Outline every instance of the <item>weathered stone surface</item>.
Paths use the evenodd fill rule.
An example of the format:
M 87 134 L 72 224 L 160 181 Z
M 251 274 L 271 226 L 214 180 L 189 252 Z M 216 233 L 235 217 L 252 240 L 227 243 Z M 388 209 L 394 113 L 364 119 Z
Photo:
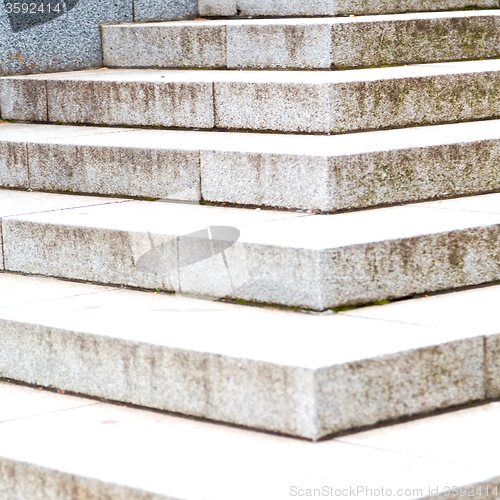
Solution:
M 491 446 L 497 446 L 498 408 L 496 404 L 453 412 L 318 443 L 286 438 L 164 414 L 74 398 L 82 407 L 47 413 L 41 410 L 51 404 L 56 411 L 70 396 L 48 392 L 44 406 L 33 403 L 27 418 L 1 423 L 0 430 L 2 445 L 0 464 L 0 486 L 7 495 L 25 500 L 40 494 L 47 500 L 66 500 L 65 492 L 82 491 L 97 498 L 109 497 L 118 500 L 151 500 L 215 498 L 222 500 L 234 500 L 234 491 L 248 483 L 238 496 L 241 500 L 260 498 L 287 499 L 293 492 L 304 493 L 324 486 L 342 491 L 360 487 L 359 497 L 368 497 L 367 490 L 408 490 L 408 498 L 420 498 L 431 491 L 429 498 L 435 500 L 446 485 L 468 486 L 474 483 L 490 490 L 500 484 L 491 455 Z M 2 390 L 1 396 L 7 407 L 27 407 L 30 401 L 40 400 L 36 389 L 15 386 L 15 391 Z M 71 434 L 73 438 L 54 440 L 54 436 L 63 433 Z M 220 469 L 228 473 L 227 480 L 220 481 Z M 158 459 L 158 449 L 171 451 Z M 248 482 L 248 469 L 258 480 Z M 191 481 L 194 470 L 200 481 Z M 358 484 L 361 470 L 364 484 Z M 30 445 L 19 446 L 21 441 Z
M 358 130 L 390 128 L 486 118 L 500 116 L 500 103 L 494 82 L 500 77 L 498 60 L 488 61 L 465 62 L 334 72 L 296 72 L 292 73 L 276 72 L 245 72 L 235 74 L 231 80 L 224 74 L 224 81 L 215 81 L 215 127 L 233 129 L 272 130 L 276 131 L 337 133 Z
M 4 187 L 29 188 L 28 169 L 27 152 L 25 144 L 16 142 L 6 142 L 0 139 L 0 186 Z
M 25 214 L 58 210 L 74 207 L 83 207 L 87 206 L 111 203 L 115 203 L 122 200 L 113 200 L 91 197 L 79 197 L 41 193 L 27 193 L 20 191 L 12 191 L 5 189 L 0 189 L 0 219 L 4 217 L 21 214 Z M 0 227 L 0 234 L 2 237 L 2 245 L 0 245 L 0 269 L 5 269 L 4 264 L 4 236 L 3 227 Z
M 334 136 L 176 131 L 117 129 L 110 128 L 16 124 L 0 124 L 0 132 L 5 153 L 1 160 L 4 167 L 3 187 L 8 187 L 10 182 L 24 182 L 23 187 L 105 194 L 199 200 L 200 167 L 203 199 L 208 201 L 330 211 L 489 192 L 500 189 L 499 162 L 500 121 L 485 121 Z M 27 184 L 27 163 L 19 163 L 22 147 L 28 147 L 31 181 Z
M 47 108 L 47 101 L 46 86 L 44 81 L 39 79 L 21 79 L 23 80 L 5 78 L 0 81 L 0 108 L 1 118 L 8 120 L 41 121 L 48 121 Z
M 223 23 L 215 21 L 192 21 L 184 22 L 109 25 L 102 28 L 104 65 L 110 67 L 157 67 L 164 68 L 209 67 L 213 68 L 226 67 L 226 29 Z
M 500 237 L 500 214 L 497 206 L 499 194 L 464 199 L 469 204 L 463 207 L 454 200 L 335 215 L 306 216 L 294 213 L 265 211 L 261 212 L 152 202 L 134 202 L 7 218 L 3 220 L 5 269 L 9 270 L 101 282 L 204 294 L 323 310 L 327 308 L 468 286 L 498 280 L 500 276 L 498 241 Z M 188 238 L 200 238 L 200 258 L 193 260 L 186 253 L 186 265 L 179 266 L 178 241 L 187 235 L 218 226 L 237 228 L 239 237 L 224 248 L 231 248 L 225 263 L 221 249 L 205 258 L 203 247 L 208 237 L 192 235 Z M 214 237 L 215 242 L 230 242 L 231 236 Z
M 483 340 L 480 336 L 467 338 L 448 330 L 332 315 L 315 316 L 202 301 L 167 295 L 118 290 L 102 292 L 99 286 L 74 285 L 74 294 L 66 284 L 67 297 L 28 303 L 15 307 L 0 307 L 1 343 L 0 376 L 35 384 L 227 422 L 314 439 L 333 433 L 385 420 L 450 406 L 484 398 Z M 9 275 L 5 281 L 0 274 L 0 283 L 7 281 L 14 290 L 26 286 L 27 278 L 16 281 Z M 172 314 L 184 323 L 182 329 L 171 328 Z M 238 329 L 238 340 L 234 339 L 234 328 Z M 378 344 L 369 343 L 375 335 Z M 306 330 L 308 348 L 304 349 Z M 279 347 L 287 343 L 286 351 Z
M 145 131 L 129 132 L 75 137 L 28 144 L 28 153 L 30 161 L 30 188 L 41 190 L 57 190 L 115 195 L 164 198 L 182 200 L 200 200 L 199 152 L 195 149 L 193 141 L 174 132 L 167 135 L 161 132 L 150 134 Z
M 217 12 L 237 7 L 239 14 L 243 16 L 311 16 L 356 15 L 382 14 L 412 12 L 418 12 L 462 9 L 468 7 L 495 8 L 499 5 L 493 0 L 477 0 L 473 1 L 467 0 L 444 0 L 440 1 L 428 0 L 423 1 L 417 0 L 400 1 L 396 0 L 389 0 L 378 2 L 368 2 L 364 0 L 329 0 L 325 1 L 313 0 L 306 1 L 302 0 L 275 0 L 271 2 L 264 2 L 260 0 L 225 0 L 224 3 L 219 3 L 220 7 L 216 9 L 211 9 L 211 15 L 224 15 Z M 200 14 L 205 15 L 205 10 L 200 7 Z
M 332 27 L 332 65 L 341 68 L 349 68 L 459 60 L 496 57 L 500 52 L 500 41 L 498 28 L 500 21 L 498 10 L 492 11 L 472 11 L 437 13 L 406 14 L 391 16 L 363 16 L 359 18 L 348 18 L 343 22 L 333 22 Z
M 198 74 L 193 80 L 191 75 L 180 72 L 171 72 L 164 75 L 153 72 L 122 71 L 110 72 L 104 70 L 79 74 L 61 76 L 55 75 L 47 81 L 49 120 L 62 122 L 116 125 L 152 125 L 209 128 L 213 127 L 213 107 L 212 86 L 208 75 Z
M 134 0 L 134 21 L 168 20 L 181 19 L 192 17 L 196 17 L 197 11 L 197 0 Z
M 115 67 L 161 67 L 165 68 L 190 67 L 257 69 L 322 69 L 353 68 L 498 57 L 500 53 L 500 17 L 497 10 L 489 11 L 474 11 L 309 19 L 269 19 L 192 21 L 161 23 L 108 25 L 103 27 L 103 56 L 105 65 Z
M 104 2 L 100 0 L 66 0 L 64 4 L 60 1 L 51 0 L 50 5 L 54 8 L 59 5 L 60 14 L 53 13 L 49 15 L 47 6 L 49 2 L 34 1 L 26 3 L 31 6 L 34 2 L 38 9 L 43 2 L 45 13 L 11 15 L 10 21 L 5 4 L 0 11 L 0 75 L 55 71 L 63 71 L 100 66 L 102 62 L 100 38 L 100 23 L 132 20 L 133 0 L 120 0 L 112 2 Z M 33 25 L 38 22 L 43 24 Z
M 500 116 L 500 97 L 496 89 L 500 76 L 500 61 L 488 60 L 333 72 L 264 72 L 144 70 L 107 70 L 25 77 L 9 78 L 0 82 L 12 93 L 10 119 L 23 119 L 27 81 L 36 80 L 38 85 L 47 84 L 48 121 L 117 125 L 152 125 L 175 127 L 270 130 L 285 132 L 334 133 L 484 119 Z

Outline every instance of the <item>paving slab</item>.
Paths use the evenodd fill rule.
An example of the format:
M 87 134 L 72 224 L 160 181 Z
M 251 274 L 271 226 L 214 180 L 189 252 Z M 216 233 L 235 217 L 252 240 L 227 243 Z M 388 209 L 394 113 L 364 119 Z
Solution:
M 288 72 L 274 71 L 133 70 L 118 69 L 6 78 L 0 80 L 3 119 L 117 125 L 142 125 L 172 127 L 264 130 L 285 132 L 332 133 L 476 120 L 499 117 L 500 102 L 495 83 L 500 77 L 500 60 L 485 60 L 331 72 L 315 71 Z
M 67 296 L 0 308 L 0 377 L 125 402 L 312 439 L 378 422 L 484 399 L 484 342 L 480 332 L 464 337 L 461 331 L 334 315 L 312 315 L 204 301 L 177 296 L 121 290 L 103 292 L 101 287 L 76 284 L 73 291 L 66 285 Z M 30 280 L 24 276 L 16 282 L 13 276 L 0 274 L 0 284 L 7 282 L 16 289 L 26 288 Z
M 487 121 L 332 136 L 195 131 L 141 130 L 120 128 L 15 124 L 0 124 L 0 147 L 6 152 L 0 159 L 2 176 L 0 182 L 3 187 L 17 186 L 33 189 L 191 200 L 197 200 L 298 209 L 332 211 L 491 192 L 500 189 L 499 158 L 500 121 Z
M 500 50 L 498 10 L 488 11 L 469 11 L 329 18 L 182 21 L 161 23 L 105 25 L 103 29 L 103 64 L 109 67 L 214 68 L 259 69 L 340 69 L 498 57 Z
M 451 200 L 332 215 L 316 215 L 266 210 L 261 211 L 172 203 L 132 201 L 79 209 L 6 217 L 2 221 L 6 270 L 99 282 L 246 300 L 320 310 L 467 286 L 496 281 L 500 275 L 498 252 L 499 222 L 498 194 L 465 198 L 467 205 L 458 210 L 463 200 Z M 28 198 L 32 193 L 20 193 Z
M 197 500 L 232 500 L 236 490 L 240 499 L 286 500 L 292 496 L 305 496 L 308 489 L 312 495 L 315 488 L 334 496 L 336 490 L 349 492 L 354 490 L 358 498 L 373 498 L 373 490 L 382 488 L 409 498 L 442 498 L 436 492 L 445 492 L 450 486 L 489 485 L 500 484 L 490 448 L 496 445 L 498 408 L 491 405 L 484 411 L 469 409 L 445 416 L 431 417 L 417 423 L 413 422 L 357 435 L 358 443 L 343 442 L 345 438 L 315 443 L 253 432 L 179 417 L 101 403 L 96 405 L 1 424 L 0 485 L 6 498 L 31 499 L 41 494 L 47 500 L 66 500 L 71 498 L 71 492 L 79 491 L 82 500 L 105 496 L 118 500 L 159 500 L 174 499 Z M 457 458 L 442 460 L 417 454 L 426 446 L 438 452 L 458 448 L 457 436 L 474 435 L 470 430 L 479 427 L 488 440 L 468 439 Z M 1 397 L 15 405 L 30 401 L 30 394 L 24 391 L 8 400 L 1 384 Z M 404 453 L 387 450 L 396 438 Z M 53 439 L 64 431 L 71 435 L 71 439 Z M 47 396 L 56 401 L 68 396 L 51 393 Z M 379 435 L 377 446 L 370 446 Z M 19 442 L 30 443 L 19 447 Z

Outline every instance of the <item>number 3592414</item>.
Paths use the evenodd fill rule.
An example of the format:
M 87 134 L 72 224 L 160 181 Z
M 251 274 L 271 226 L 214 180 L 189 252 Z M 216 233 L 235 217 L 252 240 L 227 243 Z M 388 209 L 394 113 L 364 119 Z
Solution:
M 6 9 L 8 14 L 29 14 L 52 13 L 61 13 L 61 7 L 59 2 L 54 5 L 41 3 L 5 3 Z

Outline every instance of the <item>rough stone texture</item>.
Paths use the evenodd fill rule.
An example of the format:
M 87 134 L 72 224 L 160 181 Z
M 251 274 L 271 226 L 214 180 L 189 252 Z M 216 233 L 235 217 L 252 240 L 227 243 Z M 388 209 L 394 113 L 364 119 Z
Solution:
M 215 81 L 216 127 L 223 128 L 301 132 L 328 132 L 332 133 L 419 125 L 490 118 L 500 116 L 500 99 L 496 90 L 496 82 L 500 77 L 498 61 L 494 60 L 362 70 L 355 70 L 346 72 L 282 73 L 245 72 L 236 74 L 231 82 L 226 76 L 225 81 Z
M 36 26 L 14 33 L 9 23 L 9 19 L 3 3 L 0 7 L 0 75 L 37 72 L 60 71 L 100 66 L 102 61 L 99 23 L 132 20 L 132 0 L 121 0 L 110 2 L 99 0 L 81 0 L 77 2 L 66 0 L 66 7 L 76 6 L 66 13 L 44 24 Z
M 305 209 L 332 210 L 336 208 L 336 190 L 330 176 L 330 161 L 328 157 L 314 156 L 311 151 L 302 155 L 294 155 L 281 152 L 256 153 L 243 151 L 202 151 L 201 156 L 202 188 L 203 199 L 208 201 L 229 202 L 243 204 Z M 274 136 L 265 139 L 274 139 L 278 142 L 281 138 Z
M 308 216 L 291 213 L 263 212 L 147 202 L 137 202 L 8 218 L 3 220 L 5 264 L 7 270 L 50 275 L 92 281 L 197 293 L 322 310 L 329 308 L 490 282 L 500 279 L 499 255 L 500 221 L 497 195 L 487 195 L 461 200 L 453 200 L 347 214 Z M 177 253 L 181 236 L 204 230 L 209 226 L 236 227 L 240 234 L 225 263 L 220 247 L 211 259 L 204 256 L 206 239 L 201 238 L 196 260 Z M 217 247 L 229 237 L 213 237 Z M 233 283 L 230 263 L 235 263 Z M 185 266 L 177 264 L 185 258 Z
M 127 196 L 151 197 L 184 200 L 200 200 L 200 192 L 199 151 L 189 149 L 194 146 L 193 141 L 183 141 L 184 137 L 177 134 L 167 136 L 160 132 L 152 135 L 145 132 L 130 132 L 126 133 L 105 134 L 48 141 L 28 144 L 28 152 L 30 164 L 30 188 L 41 190 L 57 190 Z
M 34 213 L 58 210 L 62 210 L 73 207 L 80 207 L 111 203 L 115 203 L 123 200 L 107 200 L 102 198 L 88 197 L 79 197 L 41 193 L 27 193 L 20 191 L 12 191 L 5 189 L 0 189 L 0 233 L 2 244 L 0 244 L 0 269 L 5 269 L 4 262 L 4 234 L 2 218 L 13 215 Z
M 14 95 L 18 91 L 20 98 L 12 101 L 9 119 L 23 119 L 24 89 L 27 80 L 46 81 L 49 121 L 118 125 L 153 125 L 173 127 L 240 129 L 333 133 L 483 119 L 500 116 L 500 95 L 495 91 L 500 79 L 500 61 L 489 60 L 332 72 L 264 72 L 146 70 L 105 70 L 33 77 L 19 77 L 6 80 Z
M 165 68 L 206 67 L 217 68 L 226 66 L 226 27 L 219 22 L 207 21 L 193 21 L 191 22 L 176 22 L 161 24 L 145 24 L 106 26 L 102 27 L 104 65 L 110 67 L 161 67 Z
M 333 22 L 332 27 L 333 48 L 331 65 L 341 68 L 348 68 L 460 60 L 497 57 L 500 52 L 500 43 L 499 32 L 500 18 L 497 11 L 460 12 L 427 14 L 410 14 L 398 16 L 387 16 L 347 18 L 345 22 Z
M 330 69 L 332 55 L 332 32 L 331 23 L 325 22 L 304 20 L 284 23 L 277 20 L 260 20 L 228 23 L 227 28 L 227 68 L 284 69 L 288 68 L 313 69 Z
M 148 288 L 159 288 L 172 291 L 178 290 L 180 286 L 187 292 L 185 284 L 195 272 L 195 283 L 198 290 L 212 287 L 213 271 L 205 275 L 213 264 L 210 259 L 202 259 L 205 265 L 185 270 L 181 281 L 179 275 L 178 236 L 187 235 L 210 226 L 237 226 L 296 217 L 302 214 L 249 211 L 152 202 L 131 202 L 122 205 L 116 210 L 95 211 L 90 208 L 84 210 L 53 214 L 57 224 L 42 224 L 44 235 L 39 237 L 47 244 L 33 246 L 16 228 L 13 232 L 20 237 L 16 243 L 12 240 L 10 265 L 23 267 L 20 247 L 14 248 L 18 243 L 33 259 L 31 265 L 32 272 L 77 278 L 83 273 L 88 276 L 87 280 L 108 283 L 117 283 Z M 244 271 L 237 264 L 234 273 L 237 283 L 245 278 Z M 215 282 L 222 277 L 228 281 L 226 266 L 219 266 Z M 29 232 L 36 231 L 38 224 L 33 220 L 23 227 Z M 8 227 L 13 218 L 3 222 L 8 234 Z M 59 263 L 53 267 L 48 261 L 54 262 L 56 253 Z M 228 251 L 228 259 L 239 254 Z
M 190 67 L 258 69 L 320 69 L 353 68 L 498 57 L 500 53 L 499 14 L 495 11 L 477 11 L 407 14 L 318 19 L 275 19 L 192 21 L 134 25 L 111 25 L 103 27 L 103 54 L 105 66 L 120 67 Z
M 182 18 L 196 17 L 197 11 L 197 0 L 134 0 L 134 21 L 141 21 L 164 20 L 184 19 Z
M 221 5 L 227 9 L 236 4 L 240 15 L 245 16 L 313 16 L 342 15 L 361 15 L 432 11 L 461 9 L 472 6 L 484 8 L 498 8 L 498 3 L 493 0 L 444 0 L 439 1 L 429 0 L 410 0 L 406 1 L 394 0 L 386 0 L 378 2 L 368 2 L 364 0 L 329 0 L 325 1 L 315 0 L 275 0 L 271 2 L 265 2 L 261 0 L 228 0 Z M 211 15 L 223 15 L 217 13 L 212 9 Z M 200 15 L 210 15 L 204 13 L 200 6 Z
M 7 142 L 0 140 L 0 186 L 5 187 L 29 188 L 28 167 L 26 145 L 22 143 L 14 142 Z
M 56 411 L 68 395 L 48 393 L 47 398 L 56 410 L 47 414 L 38 404 L 37 389 L 15 386 L 17 392 L 2 390 L 1 397 L 7 407 L 32 406 L 25 418 L 0 424 L 2 446 L 0 462 L 0 488 L 7 499 L 31 500 L 39 495 L 48 500 L 71 500 L 77 492 L 82 500 L 94 498 L 112 498 L 118 500 L 166 500 L 171 498 L 234 500 L 234 492 L 248 482 L 238 495 L 241 500 L 267 499 L 284 500 L 291 498 L 290 492 L 324 487 L 336 489 L 363 488 L 358 497 L 364 498 L 367 489 L 409 489 L 408 498 L 420 498 L 429 493 L 433 500 L 449 485 L 467 486 L 474 483 L 486 486 L 500 485 L 495 461 L 491 459 L 491 446 L 498 446 L 498 405 L 494 404 L 459 411 L 318 443 L 261 433 L 153 412 L 79 399 L 83 407 Z M 62 433 L 71 435 L 71 439 L 53 439 Z M 248 481 L 248 470 L 259 480 Z M 200 481 L 191 480 L 194 470 Z M 226 479 L 221 481 L 221 469 Z M 30 443 L 20 447 L 19 442 Z
M 201 16 L 236 16 L 238 13 L 236 4 L 236 0 L 198 0 L 198 9 Z
M 458 404 L 464 404 L 473 399 L 483 398 L 485 393 L 484 381 L 479 380 L 483 372 L 478 367 L 484 362 L 482 337 L 466 342 L 451 343 L 411 352 L 365 360 L 339 366 L 325 368 L 315 373 L 319 389 L 318 395 L 320 420 L 325 426 L 324 430 L 331 432 L 348 427 L 352 428 L 376 423 L 382 420 L 394 419 L 404 414 L 413 414 Z M 471 393 L 467 394 L 463 389 L 466 379 L 475 380 L 474 387 L 470 386 Z M 445 367 L 455 367 L 452 371 Z M 366 396 L 360 398 L 360 393 Z
M 449 330 L 333 315 L 313 316 L 288 312 L 238 306 L 171 296 L 120 290 L 101 292 L 100 287 L 80 285 L 71 290 L 66 284 L 67 298 L 53 296 L 48 300 L 31 302 L 15 307 L 0 307 L 1 343 L 0 376 L 35 384 L 257 428 L 313 439 L 335 432 L 484 398 L 483 342 L 481 337 L 466 338 Z M 0 276 L 0 283 L 7 282 L 15 291 L 30 281 Z M 170 326 L 180 310 L 183 330 Z M 378 340 L 376 344 L 369 342 L 375 335 Z M 287 343 L 286 351 L 279 347 Z
M 1 159 L 6 177 L 0 179 L 4 187 L 15 181 L 33 189 L 44 189 L 177 199 L 199 200 L 200 161 L 203 199 L 209 201 L 329 211 L 382 205 L 496 191 L 500 189 L 499 160 L 500 121 L 490 121 L 422 127 L 335 136 L 175 131 L 117 129 L 109 128 L 18 124 L 0 124 L 0 134 L 5 152 Z M 19 162 L 19 155 L 25 143 L 29 143 L 31 183 L 27 184 L 27 165 Z M 43 156 L 50 153 L 50 162 Z
M 181 72 L 167 73 L 162 80 L 161 72 L 122 71 L 114 72 L 103 71 L 89 72 L 81 76 L 77 74 L 51 78 L 47 80 L 49 120 L 59 122 L 117 125 L 135 125 L 191 127 L 208 128 L 213 127 L 213 108 L 212 85 L 207 75 L 198 74 L 193 81 L 192 76 Z
M 35 79 L 15 79 L 5 78 L 0 81 L 0 108 L 1 118 L 8 120 L 43 121 L 48 121 L 47 110 L 47 102 L 46 85 L 43 80 Z

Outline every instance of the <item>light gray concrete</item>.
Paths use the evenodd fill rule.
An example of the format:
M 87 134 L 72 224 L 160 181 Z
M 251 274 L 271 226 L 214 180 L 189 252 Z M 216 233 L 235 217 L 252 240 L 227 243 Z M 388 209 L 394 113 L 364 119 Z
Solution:
M 460 332 L 444 328 L 432 328 L 336 315 L 311 315 L 217 303 L 169 295 L 119 290 L 104 292 L 101 287 L 76 284 L 73 291 L 66 285 L 67 298 L 52 297 L 15 306 L 0 307 L 1 346 L 0 377 L 196 416 L 313 439 L 329 434 L 400 417 L 484 399 L 484 349 L 481 334 L 465 336 Z M 8 283 L 14 290 L 27 287 L 30 278 L 0 275 L 0 284 Z
M 103 55 L 105 67 L 147 67 L 180 68 L 191 67 L 257 69 L 304 69 L 357 68 L 390 65 L 498 57 L 500 53 L 499 15 L 497 10 L 352 17 L 328 18 L 185 21 L 162 23 L 108 25 L 103 27 Z
M 438 1 L 430 0 L 409 0 L 405 1 L 393 0 L 387 0 L 379 2 L 368 2 L 361 0 L 328 0 L 324 1 L 314 0 L 275 0 L 271 1 L 253 0 L 200 0 L 199 5 L 199 11 L 201 16 L 233 16 L 237 15 L 246 16 L 273 16 L 277 17 L 302 16 L 362 15 L 449 10 L 456 10 L 468 7 L 493 8 L 499 7 L 495 0 L 443 0 Z
M 40 96 L 32 98 L 26 87 L 47 84 L 48 121 L 116 125 L 154 125 L 173 127 L 272 130 L 286 132 L 332 133 L 494 118 L 500 115 L 500 98 L 495 85 L 500 76 L 500 60 L 486 60 L 332 72 L 233 71 L 117 70 L 106 70 L 8 78 L 0 82 L 6 93 L 2 93 L 6 119 L 29 119 L 42 112 Z
M 478 284 L 498 280 L 500 276 L 497 254 L 497 244 L 500 233 L 499 194 L 334 215 L 309 215 L 287 212 L 262 211 L 154 202 L 114 203 L 98 207 L 3 218 L 5 269 L 29 273 L 39 273 L 68 278 L 210 295 L 323 310 L 332 307 L 362 303 Z M 204 246 L 210 238 L 191 234 L 215 226 L 234 227 L 241 233 L 233 241 L 231 235 L 213 236 L 218 245 L 226 245 L 213 253 Z M 32 193 L 19 193 L 28 197 Z
M 195 142 L 191 138 L 175 133 L 137 131 L 135 132 L 110 134 L 106 133 L 80 137 L 72 137 L 28 144 L 28 153 L 30 165 L 30 188 L 40 190 L 57 190 L 127 196 L 137 196 L 184 200 L 200 200 L 200 178 L 199 155 Z
M 41 97 L 36 96 L 36 114 L 26 103 L 30 98 L 30 92 L 24 89 L 32 84 L 47 86 L 47 96 L 48 120 L 57 122 L 120 125 L 148 125 L 209 128 L 213 127 L 213 114 L 212 77 L 202 72 L 197 74 L 182 72 L 165 73 L 149 71 L 120 70 L 112 71 L 104 69 L 90 71 L 22 77 L 11 77 L 2 80 L 2 119 L 18 119 L 18 108 L 25 120 L 44 120 L 43 116 L 35 117 L 41 104 Z M 9 90 L 9 94 L 3 94 L 4 87 Z M 18 93 L 17 82 L 21 85 Z
M 313 443 L 161 414 L 103 403 L 37 416 L 36 390 L 17 387 L 13 390 L 0 384 L 2 401 L 15 408 L 26 406 L 33 400 L 31 417 L 0 424 L 2 447 L 0 454 L 0 487 L 8 499 L 32 500 L 40 493 L 46 500 L 69 500 L 73 491 L 81 492 L 82 500 L 108 497 L 119 500 L 153 500 L 182 499 L 233 500 L 236 490 L 241 500 L 265 499 L 284 500 L 291 498 L 291 492 L 304 493 L 325 487 L 329 491 L 355 489 L 359 498 L 373 498 L 368 489 L 389 489 L 396 495 L 399 488 L 409 490 L 405 498 L 416 499 L 426 495 L 433 499 L 447 487 L 475 484 L 492 489 L 500 483 L 490 447 L 497 445 L 498 406 L 494 404 L 398 425 L 335 440 Z M 49 393 L 46 399 L 56 407 L 69 396 Z M 53 439 L 64 432 L 72 439 Z M 249 470 L 254 479 L 249 481 Z M 192 481 L 193 473 L 199 480 Z M 464 437 L 459 443 L 456 436 Z
M 28 193 L 20 191 L 12 191 L 5 189 L 0 189 L 0 218 L 15 215 L 56 210 L 63 210 L 69 208 L 121 202 L 123 200 L 91 197 L 81 197 L 40 193 Z M 3 228 L 2 231 L 2 245 L 0 245 L 0 269 L 4 269 L 3 240 Z
M 500 66 L 498 60 L 450 63 L 390 68 L 382 68 L 334 72 L 238 72 L 234 74 L 223 73 L 225 81 L 215 81 L 215 126 L 224 129 L 239 129 L 334 133 L 362 130 L 390 128 L 497 117 L 500 106 L 497 93 L 492 91 Z
M 107 25 L 102 27 L 103 60 L 106 67 L 152 67 L 175 68 L 198 67 L 222 68 L 226 67 L 226 28 L 224 23 L 220 21 L 178 21 L 180 22 L 136 24 Z
M 200 176 L 203 199 L 208 201 L 328 211 L 375 206 L 469 194 L 477 194 L 500 189 L 499 158 L 500 121 L 490 121 L 422 127 L 334 136 L 210 132 L 204 131 L 169 131 L 90 127 L 16 124 L 0 124 L 0 135 L 5 153 L 0 159 L 3 169 L 2 185 L 7 187 L 15 183 L 29 188 L 121 195 L 198 200 L 200 196 Z M 28 161 L 22 152 L 24 146 L 28 151 Z M 31 179 L 27 181 L 28 163 Z

